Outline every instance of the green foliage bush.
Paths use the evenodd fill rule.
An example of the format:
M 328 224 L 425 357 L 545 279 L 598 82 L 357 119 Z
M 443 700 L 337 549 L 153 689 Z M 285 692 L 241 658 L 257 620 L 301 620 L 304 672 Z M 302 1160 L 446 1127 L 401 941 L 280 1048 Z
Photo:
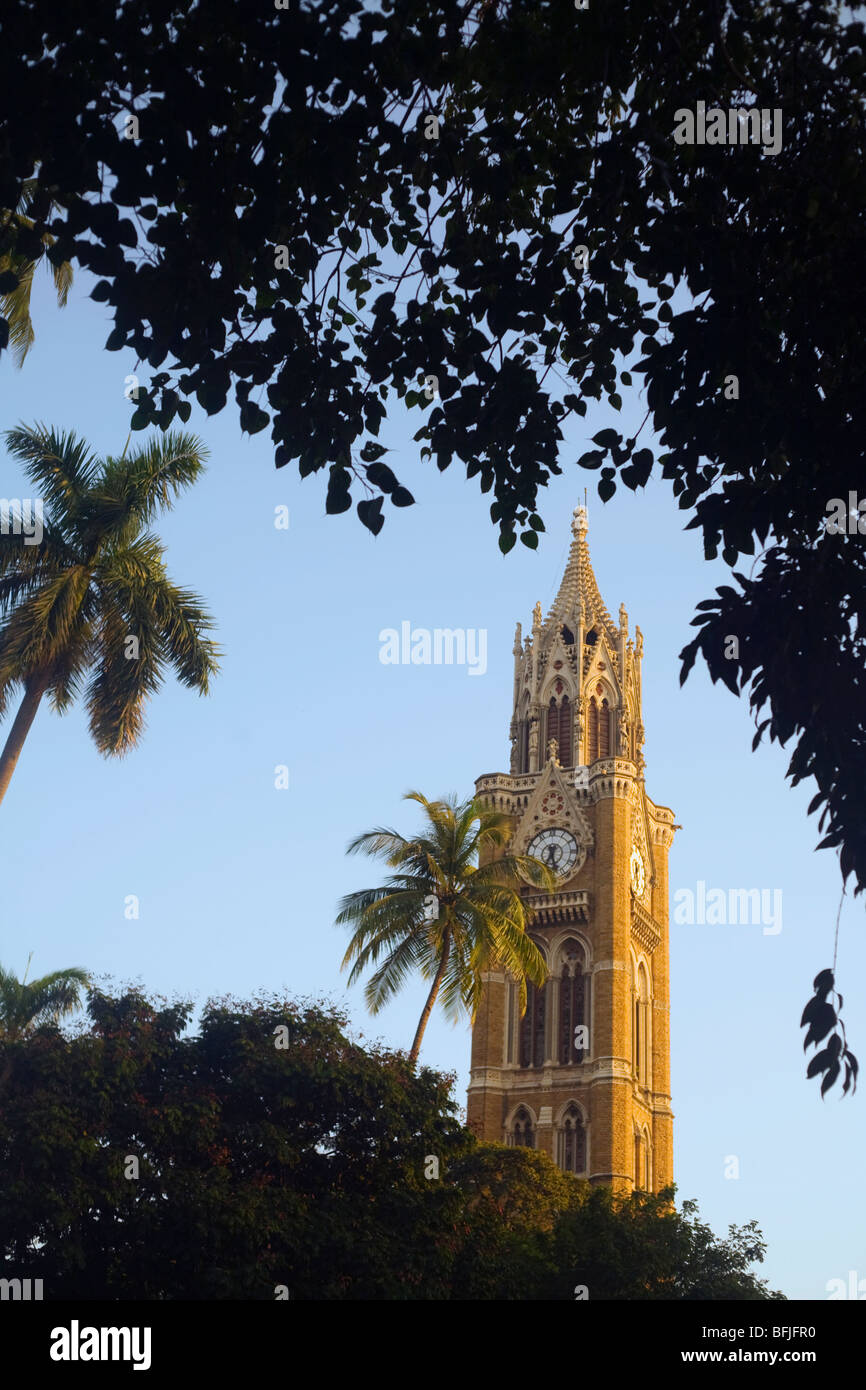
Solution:
M 188 1031 L 192 1005 L 150 1000 L 135 991 L 90 994 L 88 1024 L 70 1036 L 50 1025 L 11 1042 L 0 1039 L 0 1254 L 7 1277 L 43 1278 L 46 1299 L 272 1300 L 279 1284 L 298 1300 L 572 1300 L 576 1285 L 587 1284 L 590 1298 L 772 1298 L 748 1267 L 764 1249 L 754 1223 L 718 1242 L 688 1206 L 677 1214 L 668 1196 L 620 1199 L 558 1170 L 542 1152 L 478 1143 L 460 1122 L 449 1076 L 411 1067 L 404 1055 L 352 1041 L 344 1014 L 329 1004 L 260 997 L 250 1003 L 208 1002 L 196 1033 Z M 440 1178 L 425 1178 L 425 1159 L 438 1157 Z M 280 1026 L 288 1028 L 287 1047 L 278 1047 Z

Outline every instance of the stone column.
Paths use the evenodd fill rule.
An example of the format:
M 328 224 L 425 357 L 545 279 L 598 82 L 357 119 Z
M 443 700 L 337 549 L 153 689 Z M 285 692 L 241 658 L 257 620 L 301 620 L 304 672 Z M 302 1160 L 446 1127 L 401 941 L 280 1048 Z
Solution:
M 539 1114 L 536 1138 L 536 1147 L 545 1152 L 555 1161 L 552 1105 L 542 1105 L 539 1109 Z

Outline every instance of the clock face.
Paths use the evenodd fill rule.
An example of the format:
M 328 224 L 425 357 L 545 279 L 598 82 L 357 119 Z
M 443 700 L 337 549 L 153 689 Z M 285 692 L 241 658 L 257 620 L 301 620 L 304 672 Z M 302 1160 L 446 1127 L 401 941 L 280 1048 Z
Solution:
M 549 867 L 561 878 L 565 878 L 574 870 L 578 857 L 578 845 L 573 835 L 565 829 L 551 827 L 536 834 L 528 846 L 527 853 L 540 860 Z
M 634 847 L 630 858 L 631 880 L 632 887 L 634 892 L 637 897 L 643 896 L 646 882 L 644 864 L 640 851 Z

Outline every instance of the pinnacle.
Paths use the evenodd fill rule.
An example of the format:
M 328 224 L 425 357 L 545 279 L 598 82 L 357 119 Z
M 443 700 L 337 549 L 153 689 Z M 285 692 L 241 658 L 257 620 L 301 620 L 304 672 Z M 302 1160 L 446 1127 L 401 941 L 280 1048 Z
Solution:
M 577 506 L 574 511 L 571 526 L 573 539 L 565 572 L 556 598 L 548 616 L 548 623 L 573 622 L 583 608 L 585 624 L 589 627 L 596 623 L 603 628 L 611 642 L 616 643 L 618 639 L 618 631 L 602 599 L 592 567 L 587 541 L 588 523 L 588 514 L 585 506 Z

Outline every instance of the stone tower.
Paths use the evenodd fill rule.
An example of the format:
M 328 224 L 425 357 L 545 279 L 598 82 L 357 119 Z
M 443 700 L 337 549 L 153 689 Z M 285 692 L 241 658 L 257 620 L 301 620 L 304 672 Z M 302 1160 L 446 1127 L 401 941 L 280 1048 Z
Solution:
M 476 783 L 478 798 L 513 817 L 512 851 L 536 855 L 553 867 L 558 879 L 554 893 L 522 890 L 533 915 L 528 930 L 548 961 L 549 979 L 541 991 L 530 986 L 527 1010 L 521 1019 L 516 986 L 503 972 L 488 972 L 473 1031 L 467 1122 L 482 1139 L 542 1148 L 563 1168 L 620 1190 L 659 1190 L 672 1181 L 672 1120 L 669 1060 L 668 854 L 675 830 L 673 811 L 650 800 L 645 790 L 641 690 L 642 635 L 638 627 L 632 641 L 624 605 L 615 626 L 601 598 L 588 554 L 586 510 L 574 511 L 572 548 L 556 601 L 546 619 L 536 603 L 529 637 L 516 630 L 510 773 L 485 774 Z

